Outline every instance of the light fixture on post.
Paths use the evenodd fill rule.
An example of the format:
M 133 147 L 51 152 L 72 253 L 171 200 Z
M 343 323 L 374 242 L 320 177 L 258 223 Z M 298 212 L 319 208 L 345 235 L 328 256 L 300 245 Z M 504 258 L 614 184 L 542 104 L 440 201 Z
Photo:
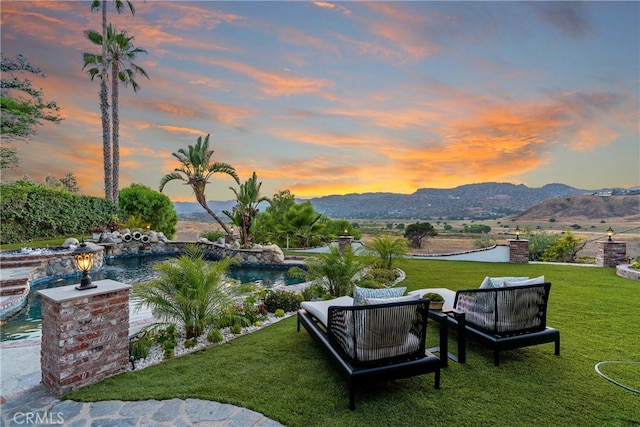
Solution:
M 345 227 L 343 230 L 344 235 L 347 236 L 348 234 L 348 229 Z
M 612 242 L 612 237 L 614 233 L 614 231 L 610 226 L 607 230 L 608 241 L 611 242 Z
M 88 248 L 84 240 L 74 252 L 74 258 L 77 266 L 80 271 L 82 271 L 82 276 L 80 286 L 76 286 L 76 290 L 85 290 L 95 288 L 98 286 L 92 283 L 89 274 L 90 269 L 93 267 L 93 251 L 89 247 Z
M 516 240 L 520 240 L 520 236 L 521 230 L 520 231 L 519 226 L 516 226 L 515 230 L 514 231 L 516 236 Z

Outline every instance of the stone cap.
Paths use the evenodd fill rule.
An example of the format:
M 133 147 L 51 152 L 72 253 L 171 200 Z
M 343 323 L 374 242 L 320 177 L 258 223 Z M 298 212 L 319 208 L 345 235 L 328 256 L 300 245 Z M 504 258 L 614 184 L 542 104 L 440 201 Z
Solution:
M 108 279 L 91 282 L 98 287 L 81 291 L 76 289 L 76 285 L 72 285 L 40 290 L 36 291 L 42 297 L 54 301 L 59 302 L 88 297 L 130 289 L 131 285 L 109 279 Z

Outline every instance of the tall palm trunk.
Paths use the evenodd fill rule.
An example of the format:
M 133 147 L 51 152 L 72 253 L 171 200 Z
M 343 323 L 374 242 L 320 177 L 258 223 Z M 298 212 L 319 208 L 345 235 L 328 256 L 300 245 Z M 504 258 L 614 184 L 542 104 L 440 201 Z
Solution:
M 106 81 L 107 80 L 103 78 L 101 82 L 100 91 L 100 103 L 102 127 L 103 139 L 103 152 L 104 174 L 105 198 L 112 199 L 112 186 L 113 184 L 112 173 L 111 145 L 110 140 L 110 124 L 108 106 L 108 91 Z
M 117 60 L 112 65 L 112 151 L 113 155 L 112 162 L 112 184 L 112 199 L 116 205 L 118 203 L 119 185 L 119 115 L 118 108 L 119 100 L 118 75 L 119 69 Z
M 217 214 L 208 207 L 204 193 L 205 192 L 195 191 L 196 198 L 199 203 L 214 219 L 224 230 L 228 236 L 232 236 L 232 232 L 230 230 Z
M 110 128 L 108 104 L 107 69 L 107 48 L 106 44 L 107 40 L 107 16 L 106 1 L 102 1 L 102 62 L 100 99 L 101 101 L 101 111 L 103 138 L 103 158 L 104 166 L 105 198 L 113 200 L 112 150 L 110 138 Z

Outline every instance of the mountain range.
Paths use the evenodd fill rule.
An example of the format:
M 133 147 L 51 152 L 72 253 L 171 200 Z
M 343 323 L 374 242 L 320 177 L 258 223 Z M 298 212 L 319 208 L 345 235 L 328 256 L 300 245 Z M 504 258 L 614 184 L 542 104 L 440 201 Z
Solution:
M 530 188 L 522 184 L 500 183 L 490 182 L 464 185 L 449 189 L 422 188 L 411 194 L 402 194 L 386 192 L 338 195 L 332 195 L 309 199 L 297 199 L 298 202 L 310 201 L 316 211 L 331 218 L 360 219 L 414 219 L 418 220 L 439 219 L 451 220 L 462 219 L 491 219 L 520 214 L 548 199 L 581 195 L 604 196 L 640 194 L 640 188 L 589 190 L 579 189 L 562 184 L 549 184 L 539 188 Z M 176 202 L 174 205 L 180 220 L 211 220 L 198 203 Z M 222 215 L 222 210 L 231 210 L 236 202 L 232 201 L 208 201 L 210 208 Z M 266 205 L 259 208 L 265 209 Z

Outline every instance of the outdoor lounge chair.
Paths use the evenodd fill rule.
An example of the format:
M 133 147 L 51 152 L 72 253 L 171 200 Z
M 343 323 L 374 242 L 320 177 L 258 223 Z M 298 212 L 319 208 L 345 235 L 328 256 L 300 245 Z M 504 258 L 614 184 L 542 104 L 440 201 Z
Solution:
M 429 305 L 429 300 L 409 297 L 372 299 L 366 301 L 371 305 L 353 305 L 351 297 L 344 297 L 329 301 L 304 302 L 297 314 L 299 332 L 301 323 L 318 344 L 328 353 L 340 372 L 347 379 L 349 391 L 349 406 L 352 411 L 355 407 L 355 388 L 369 382 L 378 382 L 435 372 L 435 389 L 440 387 L 440 359 L 425 350 L 426 333 Z

